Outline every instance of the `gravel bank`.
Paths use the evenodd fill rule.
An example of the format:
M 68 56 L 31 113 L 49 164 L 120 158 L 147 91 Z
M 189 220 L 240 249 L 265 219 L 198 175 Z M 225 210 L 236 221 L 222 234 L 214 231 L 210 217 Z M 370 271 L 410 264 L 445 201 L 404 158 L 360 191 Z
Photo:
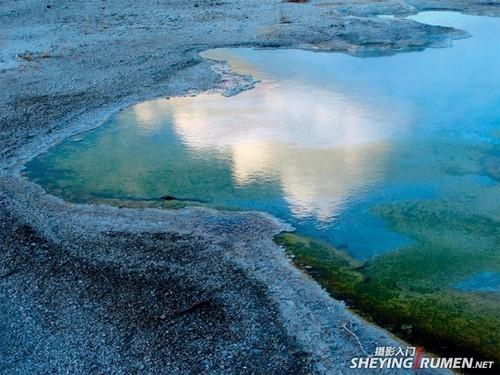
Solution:
M 425 25 L 404 19 L 374 18 L 378 14 L 407 14 L 428 8 L 452 9 L 477 14 L 499 15 L 500 1 L 312 1 L 303 5 L 276 1 L 152 1 L 90 0 L 83 3 L 71 1 L 6 0 L 0 8 L 0 210 L 0 372 L 9 374 L 58 373 L 86 374 L 97 373 L 344 373 L 351 357 L 373 352 L 375 346 L 397 345 L 387 333 L 360 320 L 321 290 L 319 286 L 292 266 L 271 238 L 287 225 L 261 213 L 227 213 L 192 208 L 176 211 L 122 209 L 103 206 L 76 205 L 64 202 L 18 176 L 23 163 L 64 137 L 98 125 L 111 113 L 133 103 L 150 98 L 216 90 L 232 94 L 252 86 L 248 78 L 233 76 L 225 69 L 201 58 L 199 52 L 212 47 L 231 46 L 287 47 L 323 49 L 351 53 L 389 53 L 449 45 L 451 39 L 466 36 L 462 31 Z

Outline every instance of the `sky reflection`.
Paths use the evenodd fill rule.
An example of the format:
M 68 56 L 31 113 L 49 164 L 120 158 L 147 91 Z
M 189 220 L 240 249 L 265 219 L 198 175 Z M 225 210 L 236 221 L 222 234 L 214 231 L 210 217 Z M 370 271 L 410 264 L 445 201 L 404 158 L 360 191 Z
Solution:
M 227 61 L 234 71 L 251 75 L 260 81 L 254 89 L 228 98 L 215 93 L 155 100 L 132 106 L 114 115 L 101 127 L 61 143 L 27 164 L 26 175 L 54 194 L 79 202 L 95 201 L 132 202 L 137 205 L 162 205 L 158 198 L 167 194 L 202 201 L 219 208 L 267 211 L 290 222 L 303 234 L 333 243 L 361 260 L 406 245 L 411 241 L 402 231 L 393 231 L 376 211 L 381 205 L 413 200 L 441 199 L 459 209 L 497 219 L 498 215 L 498 182 L 494 166 L 498 158 L 500 106 L 500 49 L 495 49 L 500 31 L 498 19 L 441 12 L 427 12 L 413 17 L 418 20 L 459 27 L 471 33 L 473 38 L 455 41 L 453 47 L 390 56 L 361 58 L 335 53 L 317 53 L 299 50 L 218 49 L 204 52 L 205 57 Z
M 216 94 L 205 94 L 194 97 L 177 97 L 161 104 L 170 107 L 172 123 L 177 135 L 192 152 L 199 152 L 218 150 L 229 154 L 234 184 L 242 186 L 269 179 L 277 179 L 289 208 L 296 217 L 314 216 L 318 220 L 328 220 L 338 215 L 351 194 L 356 194 L 375 181 L 382 173 L 384 161 L 388 154 L 390 147 L 387 140 L 402 132 L 409 123 L 408 114 L 378 100 L 372 100 L 336 90 L 334 77 L 327 76 L 321 81 L 310 81 L 304 71 L 315 71 L 315 64 L 296 66 L 302 73 L 299 78 L 280 80 L 265 79 L 265 72 L 258 73 L 255 67 L 250 68 L 226 50 L 213 50 L 205 54 L 212 59 L 226 59 L 232 69 L 243 74 L 251 73 L 262 79 L 255 89 L 229 98 Z

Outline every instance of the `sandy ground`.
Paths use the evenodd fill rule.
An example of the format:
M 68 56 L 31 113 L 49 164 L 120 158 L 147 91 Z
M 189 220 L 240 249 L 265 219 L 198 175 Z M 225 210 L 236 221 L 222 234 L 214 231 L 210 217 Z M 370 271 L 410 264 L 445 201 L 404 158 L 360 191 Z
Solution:
M 407 15 L 423 9 L 452 9 L 474 14 L 500 15 L 500 1 L 389 0 L 375 1 L 312 1 L 306 4 L 250 0 L 238 1 L 180 0 L 162 1 L 90 0 L 83 2 L 68 1 L 3 0 L 0 5 L 0 318 L 0 372 L 8 374 L 63 373 L 79 374 L 190 373 L 345 373 L 351 357 L 373 353 L 374 347 L 398 345 L 385 331 L 366 323 L 347 310 L 343 304 L 330 298 L 318 285 L 292 266 L 281 249 L 272 242 L 272 236 L 287 225 L 261 213 L 227 213 L 191 208 L 178 211 L 121 209 L 103 206 L 76 205 L 61 201 L 18 176 L 23 163 L 64 137 L 99 125 L 109 114 L 131 104 L 150 98 L 214 90 L 234 94 L 250 85 L 248 79 L 231 75 L 223 66 L 214 66 L 197 54 L 204 49 L 223 46 L 244 46 L 317 48 L 350 53 L 390 53 L 448 45 L 453 38 L 465 36 L 462 31 L 419 24 L 405 19 L 375 18 L 377 14 Z

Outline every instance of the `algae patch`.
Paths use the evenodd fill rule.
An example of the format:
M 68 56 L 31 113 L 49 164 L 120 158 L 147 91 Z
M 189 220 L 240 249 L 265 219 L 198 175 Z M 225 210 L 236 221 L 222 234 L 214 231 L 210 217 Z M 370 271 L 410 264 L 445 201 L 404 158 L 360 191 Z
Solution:
M 411 343 L 421 345 L 427 350 L 444 355 L 463 355 L 499 360 L 500 346 L 500 315 L 498 310 L 499 296 L 494 293 L 475 293 L 456 290 L 449 287 L 449 283 L 466 269 L 478 269 L 496 255 L 464 263 L 463 258 L 469 255 L 465 249 L 461 254 L 451 256 L 444 246 L 440 247 L 435 244 L 418 244 L 374 258 L 361 264 L 330 245 L 290 233 L 284 233 L 275 237 L 275 241 L 286 248 L 288 252 L 294 255 L 294 263 L 313 277 L 335 297 L 345 300 L 350 307 L 367 318 L 383 326 Z

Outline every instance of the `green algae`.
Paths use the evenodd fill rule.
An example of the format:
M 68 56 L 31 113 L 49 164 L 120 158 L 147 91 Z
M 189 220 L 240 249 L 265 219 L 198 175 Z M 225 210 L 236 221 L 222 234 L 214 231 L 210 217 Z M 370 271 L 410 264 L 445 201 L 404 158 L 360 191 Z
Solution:
M 294 255 L 294 263 L 313 277 L 335 297 L 342 299 L 354 310 L 413 344 L 423 345 L 426 349 L 437 354 L 458 356 L 460 354 L 498 361 L 500 357 L 500 327 L 499 295 L 494 293 L 465 292 L 451 288 L 453 282 L 473 271 L 487 269 L 499 272 L 498 248 L 488 249 L 488 242 L 498 237 L 498 229 L 487 220 L 483 221 L 472 218 L 461 218 L 456 224 L 456 232 L 479 231 L 485 238 L 484 246 L 478 250 L 476 246 L 463 245 L 450 250 L 449 239 L 431 241 L 420 239 L 410 246 L 379 256 L 361 264 L 330 245 L 290 233 L 281 234 L 275 237 L 275 241 L 286 248 L 288 252 Z M 438 232 L 442 219 L 434 213 L 415 204 L 391 205 L 380 208 L 385 218 L 411 212 L 398 228 L 403 227 L 413 220 L 419 220 L 421 225 L 433 226 Z M 421 236 L 427 238 L 423 230 Z

